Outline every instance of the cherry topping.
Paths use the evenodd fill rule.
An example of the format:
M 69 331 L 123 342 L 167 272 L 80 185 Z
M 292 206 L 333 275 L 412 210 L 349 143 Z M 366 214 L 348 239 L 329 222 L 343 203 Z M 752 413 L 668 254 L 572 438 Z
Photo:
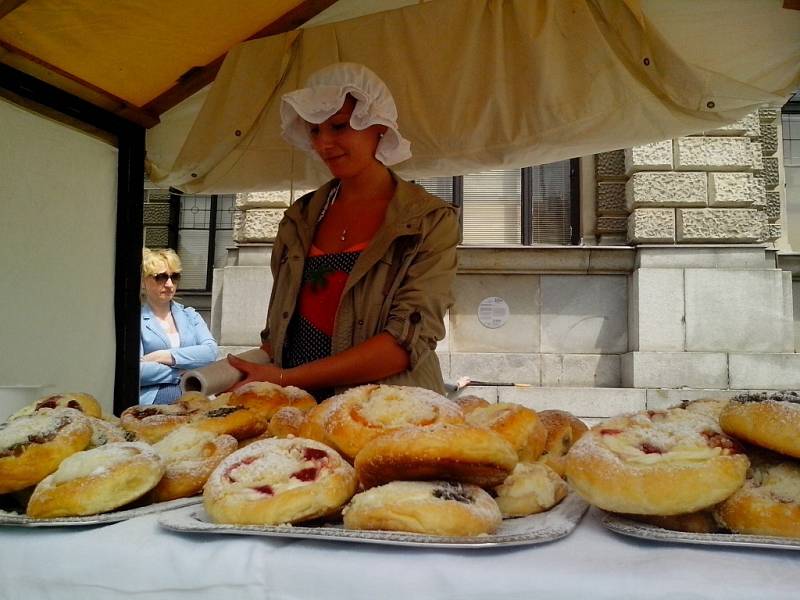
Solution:
M 225 476 L 228 481 L 232 482 L 234 481 L 231 476 L 232 472 L 241 466 L 249 464 L 255 461 L 257 457 L 247 457 L 229 467 L 225 473 Z
M 700 433 L 706 440 L 709 447 L 712 448 L 718 447 L 724 450 L 727 450 L 729 454 L 736 454 L 743 453 L 744 450 L 736 441 L 722 433 L 711 430 L 705 430 Z
M 647 454 L 662 454 L 663 450 L 646 442 L 642 442 L 639 447 L 642 451 Z
M 74 400 L 70 400 L 69 402 L 68 400 L 67 406 L 70 408 L 81 410 L 81 406 L 78 402 Z
M 303 455 L 304 459 L 309 461 L 321 459 L 327 457 L 327 453 L 323 450 L 308 447 L 304 449 Z
M 253 489 L 256 491 L 266 495 L 273 495 L 274 493 L 272 487 L 268 485 L 264 485 Z
M 318 468 L 314 467 L 309 467 L 301 470 L 291 475 L 291 477 L 304 482 L 312 481 L 315 479 L 318 472 Z
M 49 408 L 53 409 L 57 407 L 57 397 L 52 397 L 42 401 L 37 404 L 36 409 L 37 410 L 44 408 Z

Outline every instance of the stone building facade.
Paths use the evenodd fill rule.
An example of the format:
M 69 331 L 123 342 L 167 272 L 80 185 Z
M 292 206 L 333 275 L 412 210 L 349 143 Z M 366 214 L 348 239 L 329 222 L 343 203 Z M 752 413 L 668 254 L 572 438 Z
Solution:
M 780 268 L 782 204 L 778 109 L 765 108 L 732 125 L 713 131 L 582 158 L 585 179 L 581 203 L 584 238 L 582 246 L 490 247 L 460 247 L 454 305 L 447 318 L 448 334 L 437 350 L 448 382 L 464 376 L 495 385 L 465 388 L 494 401 L 518 401 L 537 409 L 563 408 L 590 420 L 623 411 L 669 406 L 683 399 L 729 395 L 737 390 L 800 388 L 800 335 L 793 300 L 792 272 Z M 234 236 L 237 246 L 229 250 L 227 264 L 215 272 L 211 315 L 212 329 L 225 352 L 256 346 L 272 281 L 269 269 L 270 245 L 284 210 L 301 192 L 240 194 Z M 507 307 L 501 326 L 487 327 L 478 314 L 491 298 L 501 299 Z

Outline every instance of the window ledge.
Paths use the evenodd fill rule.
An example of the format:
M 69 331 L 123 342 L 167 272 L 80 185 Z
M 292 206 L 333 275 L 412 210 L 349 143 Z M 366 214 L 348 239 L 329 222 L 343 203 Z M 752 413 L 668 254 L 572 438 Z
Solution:
M 462 246 L 458 247 L 459 273 L 488 273 L 533 274 L 541 273 L 558 274 L 627 274 L 634 271 L 636 258 L 636 248 L 625 246 Z

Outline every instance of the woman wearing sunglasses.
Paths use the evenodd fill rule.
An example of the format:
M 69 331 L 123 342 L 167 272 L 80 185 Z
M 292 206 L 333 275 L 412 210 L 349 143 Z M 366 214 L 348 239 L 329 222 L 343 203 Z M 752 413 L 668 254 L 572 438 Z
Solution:
M 181 260 L 172 249 L 151 250 L 146 247 L 143 251 L 142 276 L 144 295 L 141 311 L 140 352 L 140 404 L 167 404 L 177 399 L 181 393 L 179 385 L 180 375 L 184 370 L 202 367 L 216 360 L 218 351 L 217 345 L 201 316 L 192 308 L 183 306 L 173 300 L 180 280 L 181 272 Z

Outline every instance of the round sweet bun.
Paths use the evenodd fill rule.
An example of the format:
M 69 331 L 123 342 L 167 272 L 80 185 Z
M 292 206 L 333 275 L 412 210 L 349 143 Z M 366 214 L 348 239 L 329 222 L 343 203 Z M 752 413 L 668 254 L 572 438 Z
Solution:
M 242 406 L 220 406 L 210 410 L 198 413 L 191 421 L 192 425 L 198 429 L 216 434 L 229 434 L 238 440 L 242 440 L 258 436 L 266 431 L 268 423 L 260 414 Z
M 27 507 L 27 515 L 36 519 L 92 515 L 114 510 L 144 495 L 156 485 L 164 473 L 164 465 L 152 447 L 142 442 L 117 442 L 73 454 L 62 462 L 57 470 L 39 483 L 34 490 Z
M 474 484 L 489 488 L 501 484 L 512 471 L 518 461 L 517 452 L 501 435 L 489 429 L 474 427 L 464 424 L 445 424 L 424 428 L 409 427 L 395 430 L 373 439 L 355 457 L 355 467 L 359 480 L 365 489 L 396 480 L 443 480 Z
M 36 484 L 56 470 L 61 462 L 69 456 L 86 448 L 92 439 L 92 429 L 84 414 L 74 409 L 66 408 L 40 410 L 28 416 L 22 416 L 0 425 L 0 494 L 14 492 Z
M 478 486 L 444 481 L 396 481 L 356 494 L 343 511 L 344 526 L 349 529 L 403 531 L 429 535 L 452 536 L 472 536 L 491 533 L 497 530 L 502 521 L 502 517 L 496 504 L 489 494 Z
M 194 404 L 177 402 L 173 404 L 157 405 L 139 405 L 130 407 L 124 410 L 120 417 L 120 424 L 123 429 L 133 432 L 138 438 L 148 443 L 152 444 L 158 441 L 175 429 L 192 421 L 200 409 Z
M 98 447 L 108 443 L 121 442 L 130 442 L 138 440 L 133 432 L 127 431 L 120 426 L 106 420 L 87 416 L 86 418 L 92 429 L 92 437 L 88 448 Z
M 571 446 L 589 429 L 582 421 L 567 411 L 557 410 L 545 410 L 537 413 L 547 432 L 547 436 L 544 451 L 538 460 L 548 466 L 560 476 L 563 477 L 565 472 L 565 457 Z
M 246 384 L 234 390 L 228 398 L 227 403 L 232 406 L 243 406 L 255 412 L 267 423 L 277 410 L 283 406 L 291 406 L 295 402 L 300 402 L 297 392 L 303 391 L 296 388 L 291 390 L 269 382 L 253 382 Z
M 325 424 L 331 411 L 337 406 L 336 401 L 336 396 L 326 399 L 311 409 L 305 414 L 305 418 L 299 429 L 297 437 L 315 440 L 332 448 L 341 454 L 342 452 L 328 435 L 325 428 Z
M 645 523 L 669 530 L 693 533 L 715 533 L 722 530 L 716 519 L 712 509 L 705 509 L 697 512 L 674 515 L 644 515 L 622 514 L 621 516 L 636 521 Z
M 280 439 L 270 438 L 252 443 L 230 455 L 214 470 L 204 488 L 203 499 L 205 510 L 215 523 L 271 525 L 300 522 L 333 514 L 352 497 L 356 487 L 356 479 L 354 469 L 333 449 L 313 440 L 297 438 Z
M 571 486 L 588 502 L 608 511 L 637 514 L 670 515 L 699 511 L 724 500 L 743 484 L 749 463 L 738 444 L 720 432 L 715 422 L 707 416 L 677 408 L 664 411 L 648 411 L 612 418 L 594 427 L 572 446 L 566 457 L 566 476 Z
M 509 477 L 499 486 L 494 489 L 496 502 L 504 518 L 515 517 L 521 517 L 539 513 L 548 510 L 560 502 L 567 495 L 568 487 L 566 483 L 558 474 L 545 464 L 539 463 L 518 463 Z
M 466 415 L 466 422 L 472 426 L 489 428 L 503 436 L 514 448 L 518 452 L 519 460 L 528 462 L 536 460 L 543 453 L 547 436 L 547 431 L 539 419 L 536 412 L 519 404 L 509 403 L 498 403 L 483 407 L 479 407 L 472 410 Z
M 461 409 L 465 415 L 476 408 L 486 407 L 491 405 L 488 401 L 476 395 L 463 395 L 452 399 Z
M 733 398 L 720 413 L 719 420 L 723 431 L 739 439 L 785 455 L 800 458 L 800 397 L 796 392 L 742 394 Z
M 299 432 L 305 420 L 305 414 L 300 408 L 289 406 L 285 406 L 278 410 L 269 421 L 268 431 L 273 437 L 280 438 L 285 438 L 291 436 L 300 437 Z
M 715 515 L 720 524 L 735 533 L 785 537 L 800 539 L 800 463 L 777 456 L 771 460 L 762 460 L 754 459 L 744 485 L 716 508 Z
M 353 388 L 331 399 L 333 405 L 324 424 L 327 435 L 345 456 L 352 459 L 372 439 L 396 429 L 410 427 L 424 428 L 449 423 L 464 423 L 463 413 L 457 405 L 443 396 L 424 388 L 382 385 L 364 385 Z
M 44 397 L 37 400 L 34 406 L 34 410 L 39 410 L 45 408 L 72 408 L 78 410 L 86 415 L 97 418 L 102 418 L 102 409 L 95 397 L 87 393 L 79 392 L 52 394 Z
M 162 478 L 153 490 L 153 502 L 159 502 L 192 496 L 200 492 L 211 473 L 224 458 L 238 449 L 238 443 L 235 437 L 225 434 L 218 435 L 210 431 L 204 431 L 188 425 L 177 429 L 152 446 L 165 464 L 166 470 Z

